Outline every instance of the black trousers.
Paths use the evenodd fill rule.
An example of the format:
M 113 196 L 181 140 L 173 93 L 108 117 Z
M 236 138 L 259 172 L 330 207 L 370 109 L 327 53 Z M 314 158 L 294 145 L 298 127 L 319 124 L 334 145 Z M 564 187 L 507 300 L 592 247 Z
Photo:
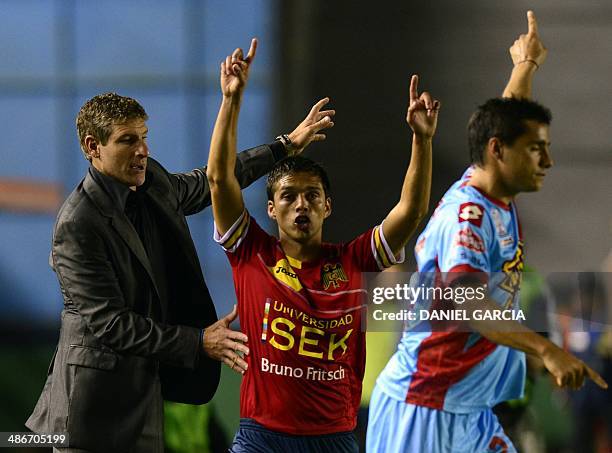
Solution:
M 155 384 L 155 394 L 151 402 L 143 429 L 134 447 L 125 453 L 164 453 L 164 446 L 163 399 L 161 393 L 161 385 L 158 378 Z M 75 448 L 54 448 L 53 453 L 103 453 Z

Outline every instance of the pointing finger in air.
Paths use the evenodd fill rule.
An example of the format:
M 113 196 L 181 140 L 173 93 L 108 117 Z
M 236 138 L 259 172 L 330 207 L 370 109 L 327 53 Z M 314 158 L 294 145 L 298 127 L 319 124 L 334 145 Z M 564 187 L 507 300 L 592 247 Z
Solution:
M 530 9 L 527 13 L 528 27 L 528 34 L 532 35 L 536 35 L 538 34 L 538 30 L 537 21 L 535 15 Z
M 254 59 L 256 54 L 258 43 L 258 42 L 257 38 L 252 38 L 250 47 L 247 55 L 245 59 L 244 59 L 249 65 Z
M 410 105 L 418 100 L 418 75 L 414 75 L 411 77 L 410 88 Z
M 587 366 L 586 369 L 588 375 L 599 387 L 603 389 L 607 389 L 608 385 L 604 379 L 596 372 L 594 370 Z

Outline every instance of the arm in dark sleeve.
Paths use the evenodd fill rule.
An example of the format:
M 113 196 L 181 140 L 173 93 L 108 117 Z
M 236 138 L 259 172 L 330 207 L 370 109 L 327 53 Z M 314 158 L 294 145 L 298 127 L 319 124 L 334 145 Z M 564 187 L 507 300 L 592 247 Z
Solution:
M 170 365 L 192 368 L 196 366 L 200 346 L 200 329 L 178 325 L 166 325 L 158 323 L 131 310 L 125 300 L 114 268 L 109 260 L 107 251 L 103 240 L 92 225 L 78 224 L 73 220 L 59 223 L 55 233 L 52 256 L 55 270 L 59 279 L 66 301 L 74 306 L 93 335 L 99 339 L 101 343 L 119 353 L 153 358 Z
M 277 141 L 269 145 L 263 145 L 243 151 L 237 155 L 235 173 L 241 188 L 247 187 L 252 183 L 269 172 L 274 164 L 286 156 L 284 145 Z M 189 215 L 197 213 L 211 205 L 210 189 L 206 176 L 206 167 L 194 169 L 190 173 L 172 174 L 171 178 L 177 191 L 178 201 L 185 215 Z

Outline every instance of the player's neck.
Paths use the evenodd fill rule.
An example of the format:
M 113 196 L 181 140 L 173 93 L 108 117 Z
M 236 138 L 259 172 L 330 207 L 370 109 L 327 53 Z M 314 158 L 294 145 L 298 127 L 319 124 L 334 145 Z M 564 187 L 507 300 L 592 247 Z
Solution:
M 298 242 L 286 236 L 281 235 L 280 241 L 282 249 L 286 255 L 304 262 L 311 262 L 316 260 L 320 257 L 322 249 L 321 244 L 322 244 L 322 240 L 320 236 L 313 238 L 307 242 Z
M 494 172 L 480 167 L 476 167 L 471 176 L 468 185 L 476 187 L 490 197 L 508 204 L 512 202 L 516 194 L 511 192 Z

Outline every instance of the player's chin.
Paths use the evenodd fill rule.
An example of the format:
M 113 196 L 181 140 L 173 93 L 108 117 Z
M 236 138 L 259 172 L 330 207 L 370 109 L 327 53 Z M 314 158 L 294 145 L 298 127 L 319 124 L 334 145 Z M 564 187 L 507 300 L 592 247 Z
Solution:
M 543 186 L 543 180 L 539 178 L 537 179 L 532 181 L 528 184 L 525 184 L 524 188 L 523 188 L 522 192 L 536 192 L 541 190 Z
M 310 230 L 304 230 L 296 229 L 296 231 L 294 231 L 292 235 L 294 240 L 299 243 L 307 243 L 312 238 L 313 234 Z
M 294 238 L 296 241 L 297 242 L 301 242 L 305 243 L 309 241 L 312 237 L 313 235 L 309 232 L 299 231 L 294 237 Z
M 132 182 L 131 186 L 135 186 L 138 187 L 144 184 L 146 176 L 146 173 L 142 173 L 144 174 L 138 175 L 132 178 Z

